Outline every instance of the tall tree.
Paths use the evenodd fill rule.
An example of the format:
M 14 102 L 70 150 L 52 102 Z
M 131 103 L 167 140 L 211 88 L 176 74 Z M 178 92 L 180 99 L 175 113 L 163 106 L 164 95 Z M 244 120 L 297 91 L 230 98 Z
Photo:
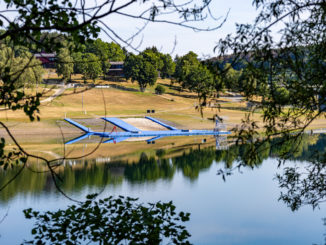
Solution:
M 153 48 L 147 48 L 143 51 L 141 53 L 144 59 L 151 63 L 151 64 L 155 66 L 155 67 L 159 72 L 163 67 L 164 65 L 163 60 L 161 57 L 163 54 L 158 51 L 156 47 L 151 47 Z
M 195 91 L 198 95 L 199 102 L 201 106 L 206 106 L 207 100 L 207 98 L 211 95 L 214 90 L 214 81 L 213 76 L 209 70 L 203 65 L 199 65 L 198 67 L 190 71 L 190 72 L 186 78 L 185 85 L 190 91 Z
M 81 52 L 74 52 L 72 53 L 73 63 L 73 70 L 75 74 L 82 74 L 83 70 L 83 53 Z
M 62 75 L 63 77 L 63 81 L 66 82 L 71 79 L 71 74 L 73 73 L 74 69 L 74 61 L 70 53 L 68 48 L 60 48 L 57 57 L 57 71 L 58 75 Z
M 42 76 L 44 71 L 39 60 L 35 59 L 33 55 L 24 48 L 20 47 L 13 49 L 4 44 L 0 44 L 0 75 L 4 76 L 3 82 L 6 82 L 5 86 L 11 84 L 7 84 L 7 81 L 13 81 L 12 85 L 17 89 L 24 87 L 31 87 L 42 82 Z M 16 54 L 20 54 L 17 57 Z
M 109 57 L 109 53 L 110 51 L 108 43 L 104 42 L 99 38 L 92 42 L 89 42 L 87 46 L 86 47 L 86 52 L 95 54 L 101 62 L 102 66 L 102 70 L 105 74 L 109 69 L 110 68 Z
M 207 98 L 211 95 L 214 90 L 214 81 L 215 83 L 214 77 L 210 70 L 207 68 L 205 64 L 201 64 L 199 60 L 198 61 L 197 56 L 194 52 L 190 52 L 182 57 L 176 57 L 176 65 L 174 77 L 180 83 L 182 87 L 188 89 L 197 93 L 200 107 L 201 115 L 203 112 L 202 108 L 207 104 Z
M 148 85 L 149 85 L 153 86 L 156 82 L 158 75 L 156 67 L 156 64 L 151 61 L 148 57 L 150 56 L 146 55 L 146 59 L 142 54 L 137 55 L 131 54 L 126 57 L 124 65 L 124 73 L 126 78 L 132 80 L 132 82 L 137 81 L 139 85 L 140 89 L 140 91 L 144 92 L 147 86 Z
M 174 74 L 176 65 L 175 64 L 172 58 L 169 54 L 165 54 L 161 55 L 161 60 L 163 61 L 163 65 L 161 69 L 160 70 L 160 74 L 161 78 L 172 78 L 170 77 Z
M 324 110 L 320 105 L 325 104 L 326 92 L 325 86 L 326 82 L 325 69 L 326 52 L 324 48 L 326 39 L 326 21 L 324 17 L 324 2 L 306 0 L 298 2 L 287 0 L 283 1 L 279 0 L 268 1 L 262 0 L 256 0 L 252 3 L 261 10 L 253 25 L 240 24 L 235 35 L 229 35 L 226 39 L 220 40 L 218 47 L 222 55 L 233 51 L 233 64 L 245 58 L 247 62 L 244 74 L 240 78 L 244 84 L 243 89 L 248 101 L 255 96 L 262 96 L 260 105 L 263 115 L 265 134 L 271 136 L 299 130 L 303 131 L 308 126 L 317 118 L 321 116 Z M 281 86 L 289 93 L 287 104 L 294 105 L 289 108 L 284 108 L 284 101 L 280 104 L 280 98 Z M 274 38 L 271 28 L 281 21 L 286 22 L 278 30 L 280 38 Z M 321 109 L 316 112 L 316 108 Z
M 83 58 L 81 64 L 81 68 L 83 76 L 84 74 L 85 79 L 92 79 L 95 83 L 96 78 L 97 78 L 103 73 L 102 68 L 102 63 L 98 57 L 95 54 L 91 53 L 86 53 Z
M 108 59 L 111 61 L 124 61 L 125 57 L 125 54 L 123 50 L 119 44 L 113 42 L 109 42 L 107 46 L 108 46 Z
M 180 57 L 176 57 L 176 66 L 174 76 L 178 83 L 179 83 L 185 88 L 187 87 L 186 82 L 187 84 L 187 79 L 190 73 L 190 72 L 194 70 L 200 66 L 200 63 L 197 57 L 197 54 L 193 53 L 195 52 L 190 51 L 189 53 L 185 55 Z

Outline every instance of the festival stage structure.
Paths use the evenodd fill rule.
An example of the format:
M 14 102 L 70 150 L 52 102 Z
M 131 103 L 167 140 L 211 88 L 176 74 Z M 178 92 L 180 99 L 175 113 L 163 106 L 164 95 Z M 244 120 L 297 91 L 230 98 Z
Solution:
M 147 140 L 148 143 L 153 143 L 157 140 L 164 137 L 175 136 L 191 136 L 202 135 L 225 136 L 231 133 L 225 130 L 221 131 L 221 127 L 217 123 L 214 130 L 198 130 L 178 129 L 174 127 L 162 122 L 157 119 L 152 117 L 146 116 L 145 118 L 154 122 L 168 129 L 163 131 L 148 131 L 140 130 L 133 126 L 118 118 L 112 117 L 106 117 L 100 118 L 124 130 L 124 132 L 96 132 L 68 118 L 65 118 L 65 121 L 82 130 L 85 134 L 67 142 L 64 144 L 71 144 L 86 138 L 93 135 L 108 139 L 101 143 L 117 143 L 125 140 L 129 138 L 144 137 L 153 137 Z

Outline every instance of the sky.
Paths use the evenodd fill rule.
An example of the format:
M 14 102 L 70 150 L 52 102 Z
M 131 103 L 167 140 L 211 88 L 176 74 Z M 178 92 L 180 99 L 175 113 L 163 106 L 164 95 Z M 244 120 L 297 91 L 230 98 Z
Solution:
M 139 52 L 147 47 L 156 46 L 162 53 L 170 53 L 173 57 L 176 55 L 183 55 L 191 51 L 197 53 L 200 58 L 217 56 L 213 50 L 220 38 L 224 38 L 227 34 L 235 32 L 235 23 L 252 23 L 255 17 L 258 13 L 252 5 L 252 0 L 212 0 L 210 6 L 212 14 L 215 18 L 220 17 L 224 19 L 229 10 L 229 13 L 226 21 L 220 29 L 209 32 L 198 32 L 182 27 L 169 24 L 154 23 L 150 22 L 146 27 L 134 40 L 132 44 Z M 102 19 L 105 24 L 111 28 L 123 39 L 127 39 L 141 28 L 145 22 L 116 15 L 111 15 Z M 212 18 L 194 25 L 204 28 L 218 26 L 222 20 L 215 22 Z M 127 13 L 138 13 L 144 10 L 144 6 L 139 2 L 129 8 L 123 10 Z M 105 27 L 100 34 L 100 38 L 109 42 L 113 40 L 104 32 Z M 4 2 L 0 0 L 0 11 L 6 9 Z M 168 16 L 167 19 L 177 21 L 177 18 Z M 14 18 L 14 13 L 7 13 L 11 19 Z M 91 6 L 96 1 L 85 1 Z M 188 1 L 186 0 L 173 0 L 177 3 Z M 125 0 L 117 0 L 117 4 L 122 4 Z M 130 51 L 134 51 L 130 48 L 126 48 Z M 118 42 L 120 45 L 124 46 L 124 44 Z M 198 2 L 201 0 L 192 0 Z M 113 38 L 117 41 L 117 38 Z
M 252 5 L 252 0 L 212 0 L 211 7 L 212 14 L 216 17 L 220 17 L 224 18 L 229 10 L 229 13 L 226 21 L 221 28 L 211 32 L 196 32 L 190 29 L 169 24 L 153 23 L 149 23 L 144 30 L 133 42 L 134 46 L 138 46 L 139 42 L 142 45 L 137 49 L 142 50 L 147 47 L 156 46 L 162 53 L 170 53 L 174 50 L 171 56 L 179 55 L 183 55 L 191 51 L 195 52 L 201 57 L 211 57 L 216 56 L 213 50 L 220 38 L 224 38 L 227 34 L 235 32 L 235 23 L 252 23 L 258 12 L 256 10 Z M 138 28 L 142 26 L 144 22 L 121 18 L 120 16 L 113 16 L 104 20 L 120 35 L 125 38 L 136 32 Z M 199 23 L 199 26 L 205 28 L 219 25 L 221 21 L 214 22 L 212 19 Z M 110 40 L 106 34 L 102 32 L 100 36 L 103 40 L 110 41 Z

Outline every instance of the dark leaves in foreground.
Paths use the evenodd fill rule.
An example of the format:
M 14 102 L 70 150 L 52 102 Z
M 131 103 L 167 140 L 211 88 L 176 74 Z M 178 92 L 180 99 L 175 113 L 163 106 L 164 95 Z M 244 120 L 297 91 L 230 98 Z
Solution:
M 163 242 L 171 244 L 190 244 L 188 240 L 190 234 L 181 223 L 189 220 L 190 213 L 180 212 L 178 215 L 175 211 L 175 207 L 172 202 L 164 203 L 160 202 L 144 205 L 137 203 L 137 199 L 119 196 L 118 198 L 109 197 L 102 200 L 95 200 L 96 195 L 88 195 L 86 201 L 77 205 L 70 206 L 65 210 L 59 210 L 55 212 L 48 211 L 44 213 L 37 212 L 31 209 L 24 210 L 25 217 L 28 219 L 35 218 L 36 222 L 31 232 L 34 238 L 32 241 L 26 241 L 22 244 L 95 244 L 123 244 L 127 243 L 136 244 L 159 244 Z
M 312 164 L 308 164 L 304 167 L 286 167 L 283 172 L 283 174 L 278 174 L 276 177 L 279 183 L 279 187 L 285 191 L 282 191 L 279 199 L 286 203 L 293 211 L 297 210 L 303 205 L 309 204 L 314 208 L 318 207 L 320 203 L 325 202 L 326 198 L 326 161 L 317 161 Z

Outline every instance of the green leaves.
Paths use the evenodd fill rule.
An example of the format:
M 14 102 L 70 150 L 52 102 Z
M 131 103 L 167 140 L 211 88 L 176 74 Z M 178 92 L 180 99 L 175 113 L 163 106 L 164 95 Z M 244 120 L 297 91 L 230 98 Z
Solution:
M 58 75 L 62 75 L 65 82 L 69 80 L 70 80 L 71 74 L 73 73 L 74 63 L 73 59 L 70 53 L 68 48 L 61 48 L 59 51 L 57 58 L 57 71 Z
M 126 57 L 123 70 L 126 78 L 129 79 L 131 78 L 132 81 L 137 81 L 139 85 L 141 91 L 144 92 L 147 85 L 151 85 L 151 86 L 155 84 L 158 76 L 157 65 L 157 61 L 155 56 L 143 55 L 141 54 L 137 55 L 131 54 Z
M 37 118 L 38 108 L 40 104 L 41 93 L 38 93 L 34 96 L 27 96 L 22 88 L 29 87 L 33 87 L 34 85 L 42 82 L 42 76 L 44 71 L 41 65 L 40 61 L 36 60 L 31 53 L 27 51 L 24 47 L 15 47 L 15 49 L 11 48 L 4 44 L 0 44 L 0 79 L 2 79 L 3 83 L 0 90 L 0 105 L 12 110 L 23 110 L 30 120 Z M 15 57 L 14 53 L 20 54 Z
M 325 86 L 326 82 L 325 73 L 326 67 L 325 63 L 326 57 L 325 45 L 326 39 L 326 28 L 325 13 L 323 7 L 323 1 L 315 1 L 305 0 L 301 1 L 279 0 L 266 1 L 262 0 L 255 0 L 254 3 L 260 12 L 252 24 L 239 24 L 235 33 L 219 41 L 218 48 L 222 57 L 233 65 L 245 62 L 245 66 L 239 78 L 239 84 L 241 84 L 241 91 L 249 102 L 255 104 L 251 109 L 251 116 L 258 111 L 261 115 L 262 124 L 258 124 L 253 121 L 245 119 L 241 128 L 237 133 L 238 139 L 252 143 L 254 138 L 258 136 L 258 132 L 266 136 L 265 140 L 270 142 L 272 137 L 279 135 L 291 140 L 293 133 L 301 134 L 308 128 L 315 119 L 322 117 L 325 111 L 326 91 Z M 257 152 L 261 149 L 253 146 Z M 288 152 L 288 155 L 295 154 L 295 152 Z M 281 21 L 283 25 L 278 25 Z M 299 141 L 301 137 L 296 137 Z
M 82 69 L 82 73 L 86 79 L 87 78 L 92 79 L 94 82 L 95 80 L 95 79 L 99 77 L 99 75 L 103 73 L 102 69 L 102 65 L 100 60 L 95 54 L 91 53 L 87 53 L 84 55 Z
M 10 166 L 12 167 L 13 165 L 26 164 L 27 160 L 27 158 L 20 150 L 15 148 L 13 149 L 5 149 L 6 143 L 5 138 L 1 138 L 0 147 L 0 169 L 2 166 L 5 171 Z
M 181 212 L 177 215 L 175 211 L 175 207 L 172 202 L 164 203 L 163 202 L 151 203 L 145 205 L 137 203 L 137 199 L 133 198 L 120 196 L 116 198 L 111 196 L 107 198 L 96 201 L 94 198 L 98 195 L 88 195 L 86 201 L 77 205 L 73 205 L 64 210 L 59 210 L 55 212 L 46 212 L 42 214 L 38 212 L 34 212 L 31 208 L 24 210 L 25 217 L 29 220 L 33 218 L 37 220 L 31 232 L 34 238 L 32 241 L 25 241 L 24 244 L 84 244 L 88 242 L 95 242 L 99 244 L 120 244 L 124 243 L 137 244 L 159 244 L 163 242 L 163 239 L 170 244 L 190 244 L 188 240 L 190 235 L 183 225 L 178 223 L 188 221 L 190 214 Z
M 208 97 L 213 94 L 214 90 L 218 87 L 215 86 L 216 80 L 211 71 L 205 65 L 200 63 L 198 59 L 196 53 L 190 52 L 182 57 L 177 57 L 176 62 L 176 67 L 174 76 L 179 83 L 180 83 L 182 87 L 190 90 L 197 93 L 200 107 L 200 111 L 203 117 L 203 112 L 202 108 L 206 105 Z

